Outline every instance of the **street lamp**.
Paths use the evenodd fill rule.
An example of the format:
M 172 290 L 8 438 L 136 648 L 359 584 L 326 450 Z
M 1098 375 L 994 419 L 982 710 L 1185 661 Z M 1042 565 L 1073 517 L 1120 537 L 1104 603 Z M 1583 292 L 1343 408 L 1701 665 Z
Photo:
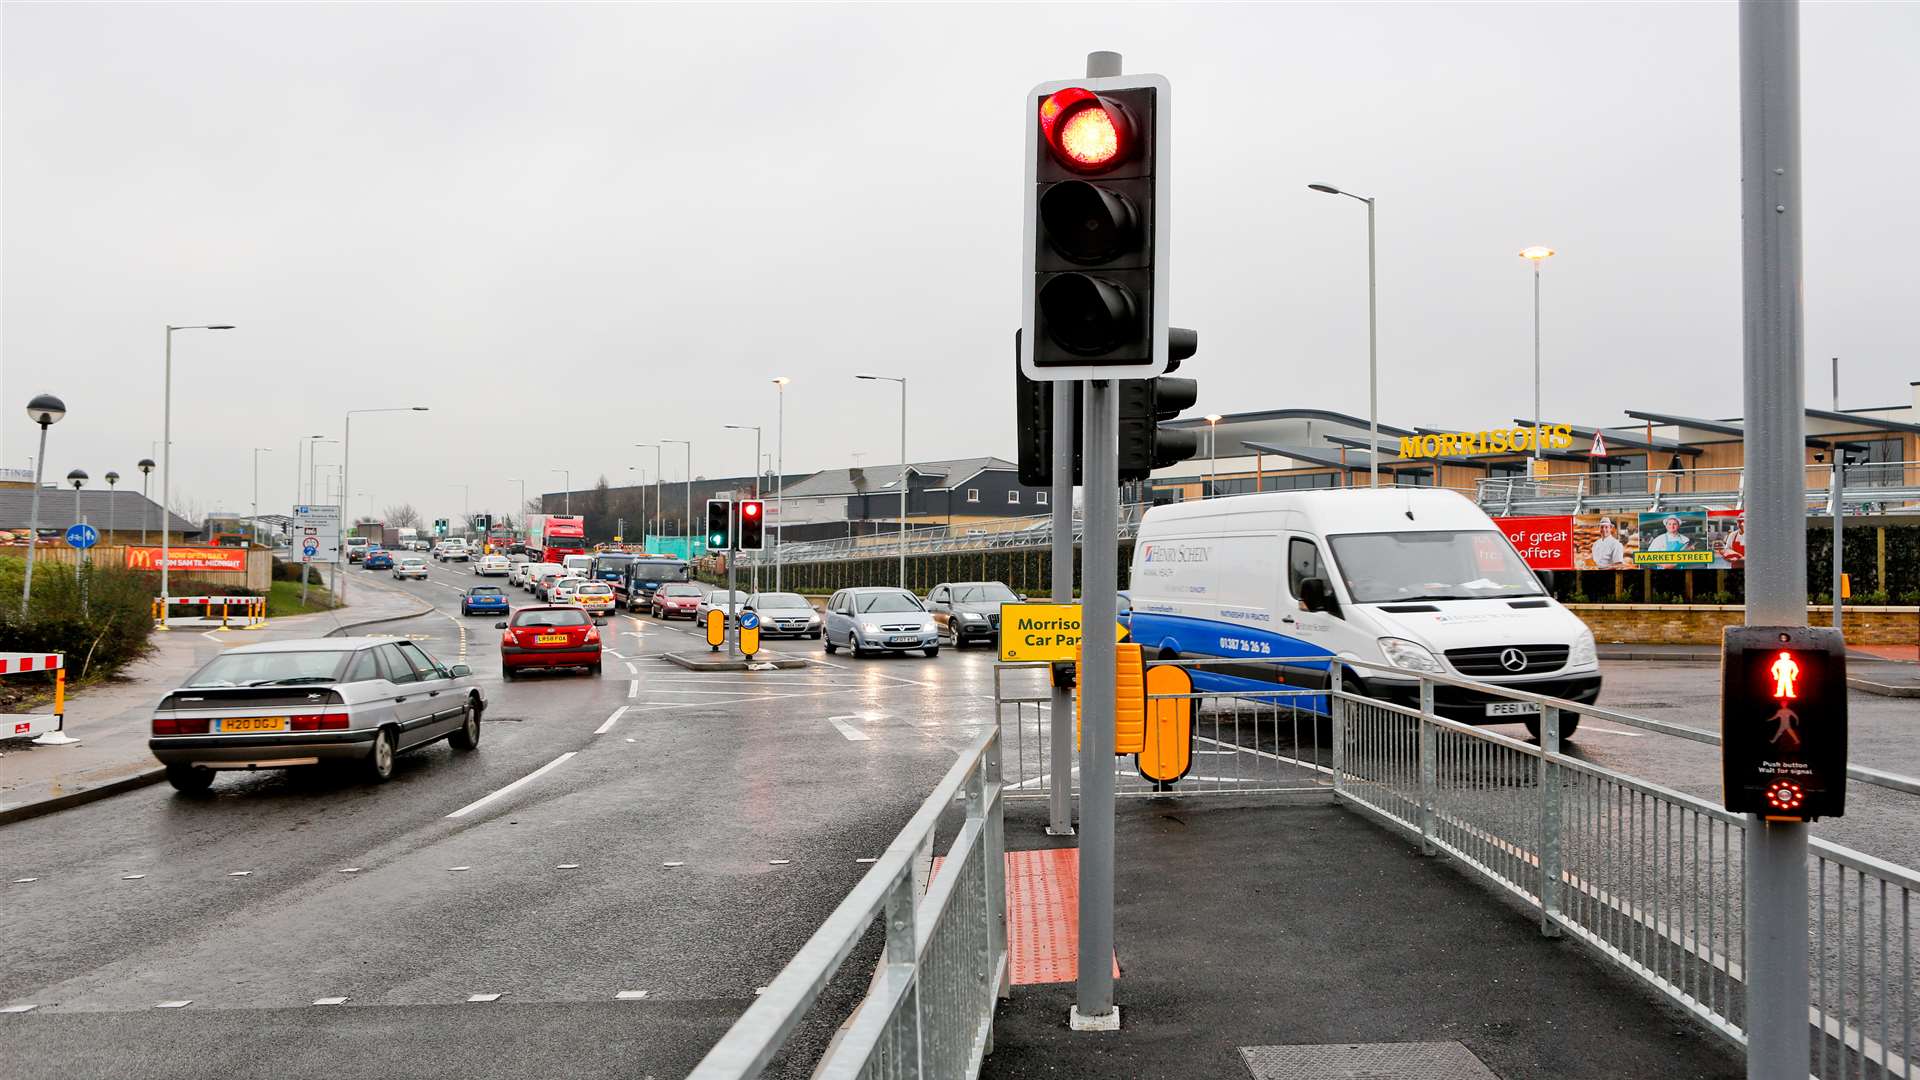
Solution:
M 345 516 L 351 519 L 350 508 L 352 488 L 350 484 L 351 424 L 352 416 L 358 414 L 407 411 L 416 412 L 430 411 L 426 406 L 388 407 L 348 410 L 344 415 L 342 475 L 341 491 L 343 501 L 349 508 Z M 341 551 L 336 550 L 336 598 L 344 600 L 346 592 L 346 578 L 340 573 L 339 562 L 343 555 Z
M 166 326 L 163 398 L 162 480 L 162 527 L 161 594 L 163 609 L 169 594 L 170 532 L 166 518 L 170 501 L 171 417 L 171 350 L 172 334 L 178 330 L 197 329 L 220 331 L 235 329 L 232 324 L 209 324 L 192 326 Z
M 76 526 L 82 523 L 82 517 L 80 501 L 80 491 L 90 476 L 83 470 L 75 469 L 68 473 L 66 480 L 72 485 L 75 492 L 74 513 L 74 522 Z M 82 548 L 81 557 L 83 563 L 87 558 L 87 550 Z
M 147 541 L 147 523 L 148 513 L 151 501 L 148 495 L 148 483 L 151 473 L 155 467 L 155 462 L 150 458 L 144 458 L 137 462 L 137 468 L 143 473 L 142 486 L 143 503 L 141 515 L 141 542 L 143 546 Z
M 1531 262 L 1533 267 L 1534 331 L 1534 407 L 1532 416 L 1534 456 L 1537 461 L 1543 456 L 1540 433 L 1541 419 L 1540 303 L 1540 269 L 1542 261 L 1556 254 L 1554 249 L 1537 245 L 1525 248 L 1517 254 Z
M 111 470 L 104 474 L 104 479 L 109 487 L 109 499 L 108 504 L 109 526 L 107 533 L 109 543 L 111 543 L 115 519 L 114 490 L 121 476 L 117 471 Z
M 571 490 L 570 471 L 565 469 L 555 468 L 549 471 L 562 474 L 566 489 L 564 496 L 564 514 L 571 516 L 570 502 Z
M 684 443 L 686 450 L 686 470 L 683 486 L 683 492 L 686 499 L 685 516 L 683 520 L 684 557 L 690 560 L 694 557 L 691 539 L 691 441 L 683 439 L 661 439 L 662 444 Z
M 40 426 L 39 452 L 35 459 L 35 479 L 30 504 L 28 546 L 21 614 L 26 615 L 30 601 L 35 555 L 38 544 L 38 506 L 46 455 L 46 445 L 48 428 L 62 419 L 66 413 L 63 401 L 52 394 L 41 393 L 28 402 L 27 413 L 30 420 Z
M 900 479 L 899 562 L 900 586 L 904 590 L 907 586 L 906 557 L 906 542 L 909 481 L 906 442 L 907 416 L 907 379 L 903 377 L 893 377 L 871 374 L 856 374 L 855 379 L 870 381 L 896 381 L 901 387 L 901 430 L 900 447 L 901 469 Z
M 636 448 L 651 448 L 656 450 L 656 468 L 654 472 L 654 483 L 655 489 L 653 534 L 659 534 L 663 515 L 662 504 L 663 448 L 659 443 L 652 444 L 634 444 Z M 643 552 L 647 548 L 643 538 Z
M 1310 189 L 1319 192 L 1350 197 L 1365 203 L 1367 211 L 1368 260 L 1369 366 L 1369 458 L 1370 488 L 1378 486 L 1377 355 L 1376 288 L 1375 198 L 1344 191 L 1328 184 L 1315 183 L 1307 185 Z
M 723 427 L 732 430 L 751 430 L 755 432 L 756 440 L 754 478 L 754 499 L 761 499 L 760 480 L 762 429 L 760 425 L 748 425 L 728 424 Z M 758 572 L 760 560 L 760 554 L 756 552 L 753 563 L 752 592 L 758 593 Z M 738 527 L 737 522 L 731 531 L 735 534 L 735 545 L 738 543 L 737 533 Z
M 1210 461 L 1208 493 L 1209 498 L 1217 493 L 1217 460 L 1216 427 L 1218 421 L 1223 418 L 1221 414 L 1208 414 L 1205 418 L 1208 424 L 1208 442 Z
M 258 511 L 258 489 L 259 467 L 258 455 L 262 452 L 272 452 L 271 448 L 257 448 L 252 448 L 253 462 L 253 483 L 252 506 L 253 519 L 251 532 L 253 543 L 259 544 Z
M 525 480 L 517 478 L 506 478 L 506 482 L 516 483 L 519 487 L 519 501 L 516 507 L 516 515 L 523 518 L 527 512 L 526 508 L 525 489 Z
M 772 379 L 777 391 L 776 477 L 775 546 L 775 592 L 782 588 L 783 538 L 784 508 L 783 500 L 784 488 L 784 389 L 792 380 L 783 376 Z

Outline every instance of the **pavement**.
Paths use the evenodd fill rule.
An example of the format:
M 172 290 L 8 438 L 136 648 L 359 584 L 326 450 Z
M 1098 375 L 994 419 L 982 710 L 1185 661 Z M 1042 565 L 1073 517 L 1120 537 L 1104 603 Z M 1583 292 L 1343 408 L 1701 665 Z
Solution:
M 1888 697 L 1920 697 L 1920 646 L 1887 646 L 1853 645 L 1848 648 L 1848 684 L 1859 690 Z M 1670 664 L 1719 664 L 1721 651 L 1713 646 L 1614 643 L 1602 643 L 1596 648 L 1601 661 L 1637 661 Z
M 1116 950 L 1122 972 L 1114 987 L 1122 1028 L 1114 1033 L 1073 1033 L 1066 1026 L 1073 984 L 1017 986 L 999 1011 L 993 1051 L 980 1075 L 991 1080 L 1248 1077 L 1242 1047 L 1458 1042 L 1500 1080 L 1616 1080 L 1621 1077 L 1728 1080 L 1744 1076 L 1743 1062 L 1730 1046 L 1569 940 L 1542 939 L 1535 914 L 1510 903 L 1441 858 L 1422 857 L 1415 845 L 1336 805 L 1121 800 L 1116 821 Z M 1013 803 L 1006 824 L 1009 849 L 1047 846 L 1044 803 Z

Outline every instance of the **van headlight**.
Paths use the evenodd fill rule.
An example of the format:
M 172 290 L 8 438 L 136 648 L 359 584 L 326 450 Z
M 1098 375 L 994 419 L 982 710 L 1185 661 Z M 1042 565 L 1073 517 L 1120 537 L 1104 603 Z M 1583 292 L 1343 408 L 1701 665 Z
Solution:
M 1428 649 L 1414 642 L 1404 639 L 1387 637 L 1379 639 L 1379 646 L 1388 663 L 1395 667 L 1407 670 L 1435 673 L 1444 673 L 1443 668 Z
M 1576 668 L 1597 663 L 1597 655 L 1595 638 L 1590 629 L 1583 628 L 1573 644 L 1569 655 L 1568 666 Z

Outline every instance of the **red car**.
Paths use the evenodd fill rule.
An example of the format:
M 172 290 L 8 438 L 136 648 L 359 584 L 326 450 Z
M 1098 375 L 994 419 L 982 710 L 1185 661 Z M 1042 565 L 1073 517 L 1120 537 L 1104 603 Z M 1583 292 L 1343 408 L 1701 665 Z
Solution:
M 657 619 L 668 619 L 681 615 L 694 620 L 705 588 L 697 583 L 676 583 L 663 585 L 656 589 L 650 602 L 650 614 Z
M 502 632 L 501 644 L 503 677 L 510 680 L 522 671 L 533 668 L 583 668 L 596 677 L 602 672 L 602 644 L 599 629 L 603 622 L 592 619 L 580 607 L 570 606 L 530 606 L 515 610 L 509 620 L 495 624 Z

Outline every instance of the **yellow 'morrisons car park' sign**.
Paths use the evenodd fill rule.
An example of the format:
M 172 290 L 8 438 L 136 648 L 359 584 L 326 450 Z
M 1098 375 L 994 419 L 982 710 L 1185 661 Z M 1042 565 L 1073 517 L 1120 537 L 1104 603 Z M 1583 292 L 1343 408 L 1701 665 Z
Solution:
M 1404 436 L 1399 439 L 1399 456 L 1403 458 L 1429 458 L 1533 452 L 1538 442 L 1540 449 L 1564 450 L 1572 447 L 1574 440 L 1570 425 L 1558 424 L 1533 427 L 1518 427 L 1468 432 L 1434 433 Z

